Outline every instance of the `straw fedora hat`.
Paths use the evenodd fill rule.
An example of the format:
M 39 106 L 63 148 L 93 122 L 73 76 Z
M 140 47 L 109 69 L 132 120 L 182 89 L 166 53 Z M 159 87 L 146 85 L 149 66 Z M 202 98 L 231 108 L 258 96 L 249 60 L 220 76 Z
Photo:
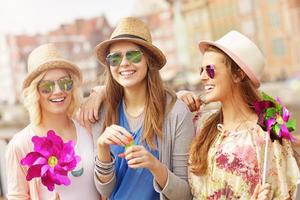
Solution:
M 262 53 L 256 45 L 249 39 L 245 36 L 239 32 L 234 30 L 229 32 L 215 42 L 206 40 L 200 41 L 199 46 L 201 52 L 204 53 L 208 46 L 214 46 L 220 49 L 227 54 L 230 58 L 234 60 L 238 66 L 242 69 L 257 88 L 260 86 L 260 76 L 265 65 L 265 59 Z
M 23 83 L 23 89 L 29 87 L 33 79 L 46 70 L 55 69 L 59 68 L 60 69 L 66 69 L 70 71 L 76 76 L 77 76 L 80 82 L 82 81 L 82 75 L 80 70 L 75 64 L 70 61 L 63 58 L 62 59 L 62 54 L 60 53 L 55 45 L 51 43 L 47 44 L 45 44 L 38 47 L 31 52 L 28 58 L 28 62 L 27 69 L 28 73 Z
M 133 17 L 127 17 L 121 19 L 117 25 L 116 29 L 113 32 L 109 40 L 106 40 L 102 42 L 95 47 L 95 52 L 98 60 L 102 65 L 106 65 L 106 57 L 108 53 L 109 47 L 111 44 L 120 41 L 127 41 L 132 42 L 143 47 L 147 50 L 147 53 L 151 54 L 157 62 L 157 66 L 160 70 L 165 64 L 167 60 L 161 50 L 152 44 L 152 40 L 150 31 L 146 24 L 141 20 L 137 18 Z

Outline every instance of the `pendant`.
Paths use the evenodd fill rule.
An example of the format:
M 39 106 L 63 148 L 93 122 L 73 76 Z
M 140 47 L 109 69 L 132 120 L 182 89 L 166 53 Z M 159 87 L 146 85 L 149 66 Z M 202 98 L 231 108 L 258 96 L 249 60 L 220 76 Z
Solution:
M 84 171 L 83 167 L 82 169 L 81 167 L 80 169 L 71 171 L 71 173 L 74 177 L 78 177 L 82 175 Z

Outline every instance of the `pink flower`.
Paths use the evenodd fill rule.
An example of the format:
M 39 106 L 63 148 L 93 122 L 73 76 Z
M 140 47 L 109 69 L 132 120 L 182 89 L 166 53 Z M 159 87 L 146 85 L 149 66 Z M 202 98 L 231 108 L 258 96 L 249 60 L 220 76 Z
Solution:
M 296 128 L 296 121 L 290 119 L 290 114 L 285 105 L 281 102 L 279 98 L 275 99 L 268 95 L 264 93 L 262 93 L 263 99 L 263 101 L 256 102 L 254 103 L 254 107 L 259 119 L 258 118 L 258 123 L 262 128 L 263 130 L 268 132 L 272 141 L 277 140 L 281 143 L 282 138 L 288 139 L 288 140 L 292 141 L 296 140 L 294 139 L 290 132 L 294 131 Z
M 62 141 L 61 137 L 57 136 L 53 130 L 49 130 L 46 137 L 33 136 L 32 141 L 34 145 L 34 151 L 29 153 L 21 160 L 21 164 L 29 167 L 26 178 L 27 181 L 30 181 L 31 179 L 40 177 L 43 185 L 47 187 L 49 191 L 54 191 L 55 185 L 70 185 L 70 180 L 68 177 L 68 172 L 74 169 L 80 160 L 79 156 L 75 155 L 74 146 L 74 142 L 71 140 L 65 143 Z

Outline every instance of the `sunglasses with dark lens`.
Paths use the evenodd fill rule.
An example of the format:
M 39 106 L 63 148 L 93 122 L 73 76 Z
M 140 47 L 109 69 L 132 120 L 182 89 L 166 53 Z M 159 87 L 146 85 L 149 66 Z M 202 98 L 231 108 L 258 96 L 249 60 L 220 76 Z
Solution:
M 71 91 L 73 87 L 73 80 L 69 77 L 65 77 L 67 78 L 62 78 L 58 80 L 55 81 L 51 80 L 42 80 L 38 85 L 38 87 L 41 93 L 45 94 L 49 94 L 53 92 L 56 84 L 58 85 L 61 91 Z
M 209 78 L 214 79 L 215 75 L 215 65 L 210 64 L 212 65 L 208 65 L 204 67 L 201 67 L 200 70 L 200 76 L 203 72 L 205 67 L 205 70 L 207 74 L 209 77 Z
M 106 58 L 107 63 L 111 66 L 119 66 L 121 63 L 124 55 L 120 52 L 114 52 L 109 54 L 108 54 Z M 141 61 L 143 53 L 139 50 L 130 50 L 132 51 L 127 51 L 125 54 L 127 60 L 132 63 L 139 63 Z

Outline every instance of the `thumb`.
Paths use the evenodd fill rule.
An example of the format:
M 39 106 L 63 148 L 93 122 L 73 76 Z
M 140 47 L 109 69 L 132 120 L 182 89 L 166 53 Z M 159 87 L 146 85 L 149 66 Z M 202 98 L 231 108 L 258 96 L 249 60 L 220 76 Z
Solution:
M 58 192 L 55 192 L 51 200 L 60 200 L 60 196 L 59 196 Z
M 251 197 L 251 200 L 256 200 L 258 196 L 260 189 L 260 184 L 257 184 L 253 193 Z

